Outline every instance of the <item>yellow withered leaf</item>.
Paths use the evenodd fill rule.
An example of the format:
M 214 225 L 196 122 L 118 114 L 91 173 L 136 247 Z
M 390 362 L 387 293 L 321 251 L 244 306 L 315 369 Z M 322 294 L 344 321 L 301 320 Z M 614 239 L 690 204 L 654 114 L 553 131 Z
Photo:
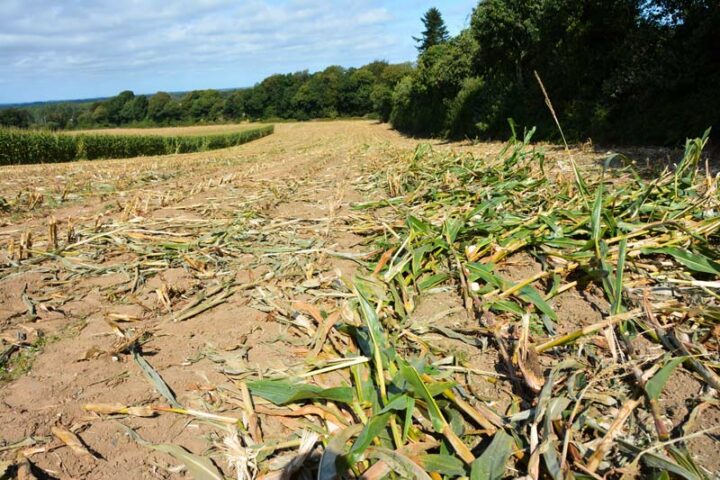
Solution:
M 52 434 L 62 441 L 67 446 L 77 455 L 83 457 L 94 457 L 91 452 L 87 449 L 75 434 L 66 428 L 59 426 L 53 426 L 51 429 Z
M 119 403 L 107 403 L 103 404 L 86 404 L 83 408 L 87 411 L 106 415 L 117 414 L 123 414 L 140 417 L 149 417 L 153 416 L 157 413 L 154 408 L 150 406 L 141 406 L 129 407 Z
M 127 407 L 125 405 L 118 403 L 102 403 L 100 404 L 88 404 L 84 405 L 83 409 L 87 411 L 102 414 L 113 414 L 124 413 Z

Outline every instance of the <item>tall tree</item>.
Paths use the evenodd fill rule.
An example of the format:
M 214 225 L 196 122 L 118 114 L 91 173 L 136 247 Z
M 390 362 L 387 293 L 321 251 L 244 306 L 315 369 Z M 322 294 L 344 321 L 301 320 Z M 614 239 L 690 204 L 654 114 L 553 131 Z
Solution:
M 28 128 L 32 120 L 31 114 L 26 110 L 14 108 L 9 108 L 5 109 L 0 109 L 0 126 L 8 126 L 20 128 Z
M 412 37 L 418 44 L 417 48 L 421 55 L 431 47 L 444 43 L 448 40 L 449 36 L 447 28 L 440 12 L 436 7 L 431 7 L 424 15 L 421 19 L 425 27 L 421 37 Z
M 160 123 L 165 120 L 163 116 L 163 111 L 167 104 L 171 102 L 172 100 L 171 96 L 167 93 L 161 91 L 150 97 L 148 104 L 147 115 L 151 120 Z
M 473 14 L 471 22 L 471 29 L 480 47 L 477 62 L 482 70 L 492 70 L 494 74 L 507 74 L 514 75 L 518 84 L 522 85 L 528 73 L 526 65 L 534 59 L 541 33 L 541 27 L 540 16 L 544 5 L 558 3 L 553 0 L 546 2 L 539 2 L 523 0 L 487 0 L 479 3 Z M 581 4 L 588 2 L 570 2 Z

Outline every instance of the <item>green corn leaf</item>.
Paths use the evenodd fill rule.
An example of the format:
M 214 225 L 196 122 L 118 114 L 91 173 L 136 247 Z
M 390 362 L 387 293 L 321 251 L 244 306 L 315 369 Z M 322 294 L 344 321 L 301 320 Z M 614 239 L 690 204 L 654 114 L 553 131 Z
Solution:
M 400 373 L 417 394 L 426 404 L 430 419 L 436 432 L 441 433 L 447 424 L 438 405 L 424 382 L 423 382 L 415 368 L 400 359 L 399 364 Z
M 595 245 L 597 255 L 600 256 L 600 249 L 602 209 L 603 205 L 603 183 L 600 183 L 596 192 L 596 198 L 593 207 L 591 218 L 591 237 Z
M 642 460 L 647 466 L 668 471 L 686 480 L 706 480 L 706 476 L 695 471 L 686 468 L 672 461 L 672 460 L 661 454 L 655 453 L 647 453 L 642 456 Z
M 383 276 L 384 280 L 388 283 L 390 281 L 407 269 L 412 259 L 411 255 L 404 255 L 401 260 L 394 264 L 388 268 Z
M 635 462 L 641 461 L 648 467 L 669 472 L 680 478 L 687 480 L 707 480 L 706 476 L 698 471 L 694 468 L 688 468 L 661 453 L 653 452 L 645 452 L 644 454 L 642 449 L 633 444 L 621 439 L 617 439 L 617 444 L 620 450 L 635 456 Z M 667 448 L 671 453 L 673 450 L 673 446 L 668 446 Z M 605 432 L 606 430 L 602 428 L 598 431 Z M 642 453 L 642 457 L 636 457 Z
M 382 326 L 375 310 L 370 304 L 364 295 L 358 290 L 357 295 L 362 315 L 368 327 L 372 341 L 379 350 L 382 350 L 386 345 L 386 341 L 383 332 Z
M 348 427 L 338 432 L 330 438 L 321 458 L 318 470 L 317 480 L 336 480 L 341 477 L 338 471 L 338 461 L 345 453 L 345 444 L 355 435 L 362 430 L 363 426 L 360 424 L 356 424 Z
M 385 400 L 386 391 L 385 384 L 385 367 L 388 363 L 386 357 L 383 353 L 387 344 L 377 314 L 370 304 L 360 291 L 356 289 L 356 295 L 360 304 L 362 316 L 366 323 L 370 334 L 373 352 L 372 355 L 376 379 L 383 400 Z
M 720 275 L 720 263 L 714 261 L 703 255 L 691 252 L 685 249 L 677 247 L 662 247 L 664 248 L 644 249 L 642 253 L 661 253 L 669 255 L 673 257 L 681 264 L 693 271 L 707 273 L 716 275 Z
M 446 390 L 453 388 L 457 385 L 455 382 L 449 381 L 444 381 L 440 382 L 434 382 L 429 385 L 425 382 L 425 387 L 432 397 L 436 397 Z
M 413 414 L 415 406 L 415 399 L 411 397 L 407 398 L 405 413 L 405 421 L 403 425 L 402 439 L 404 443 L 407 439 L 413 423 Z
M 464 223 L 461 219 L 449 219 L 444 222 L 443 229 L 444 236 L 448 244 L 450 245 L 454 243 L 456 239 L 458 234 L 462 228 Z
M 394 411 L 402 411 L 407 410 L 408 406 L 414 404 L 414 399 L 406 395 L 400 395 L 391 401 L 383 408 L 377 413 L 382 414 Z
M 686 448 L 678 445 L 670 445 L 665 449 L 670 455 L 676 461 L 678 465 L 685 469 L 686 471 L 691 472 L 700 478 L 707 478 L 695 462 L 690 453 Z
M 558 226 L 557 219 L 554 215 L 539 215 L 540 220 L 548 226 L 553 232 L 553 238 L 559 238 L 564 236 L 564 232 L 561 227 Z
M 431 276 L 424 279 L 417 284 L 418 288 L 421 292 L 432 288 L 440 284 L 445 281 L 449 278 L 448 274 L 442 273 L 444 274 L 436 274 Z
M 616 272 L 614 290 L 614 301 L 612 307 L 612 312 L 615 316 L 620 313 L 622 309 L 622 292 L 624 271 L 627 247 L 627 238 L 623 238 L 620 243 L 619 248 L 617 268 Z
M 688 469 L 674 462 L 663 455 L 654 453 L 647 453 L 642 457 L 642 461 L 649 466 L 653 468 L 663 469 L 687 480 L 705 480 L 708 478 L 705 475 L 696 471 Z
M 337 387 L 325 389 L 314 385 L 301 383 L 294 383 L 287 380 L 259 380 L 247 382 L 247 385 L 253 394 L 265 399 L 277 405 L 283 405 L 291 403 L 296 403 L 303 400 L 324 400 L 335 401 L 348 404 L 352 402 L 353 398 L 353 389 L 349 387 Z
M 407 219 L 408 226 L 410 227 L 411 231 L 420 236 L 428 234 L 432 232 L 432 225 L 411 215 Z
M 368 457 L 384 461 L 392 470 L 399 474 L 399 478 L 403 478 L 421 480 L 433 480 L 422 468 L 401 452 L 379 447 L 369 447 L 367 450 Z
M 522 306 L 518 305 L 516 302 L 508 300 L 501 300 L 490 303 L 489 307 L 495 311 L 504 312 L 508 312 L 513 313 L 517 315 L 524 315 L 525 311 Z
M 170 405 L 177 408 L 183 407 L 178 403 L 172 390 L 158 373 L 136 349 L 132 349 L 134 359 L 145 375 L 150 381 L 158 392 L 168 401 Z
M 413 398 L 406 395 L 401 395 L 392 400 L 381 410 L 375 415 L 370 418 L 369 422 L 365 425 L 348 453 L 348 460 L 350 464 L 354 464 L 371 444 L 374 439 L 385 429 L 392 415 L 397 411 L 406 411 L 407 413 L 404 437 L 407 435 L 407 431 L 411 425 L 407 423 L 412 421 L 412 412 L 415 402 Z
M 426 254 L 430 252 L 434 249 L 434 245 L 423 245 L 412 250 L 412 267 L 413 275 L 417 276 L 421 272 L 422 268 L 422 261 Z
M 480 457 L 475 460 L 472 465 L 470 480 L 500 480 L 504 475 L 506 464 L 513 451 L 514 443 L 514 439 L 503 430 L 498 430 L 490 444 L 485 450 Z
M 442 454 L 425 454 L 417 457 L 420 466 L 429 472 L 436 472 L 442 475 L 457 476 L 462 476 L 466 475 L 464 464 L 461 460 L 454 456 Z
M 388 288 L 392 297 L 392 300 L 395 306 L 398 315 L 402 320 L 406 319 L 407 315 L 402 300 L 395 283 L 390 283 L 392 284 L 388 284 Z
M 578 188 L 583 198 L 589 197 L 589 190 L 587 184 L 580 173 L 576 164 L 572 158 L 571 163 L 575 177 Z
M 615 277 L 611 263 L 607 260 L 608 254 L 607 244 L 603 240 L 599 240 L 598 249 L 595 254 L 599 264 L 599 269 L 592 271 L 592 274 L 600 278 L 602 286 L 608 300 L 611 305 L 615 304 L 615 292 L 614 287 L 615 283 L 614 279 Z
M 475 336 L 471 336 L 465 335 L 449 328 L 438 325 L 429 325 L 428 327 L 432 330 L 441 334 L 449 338 L 461 341 L 469 345 L 477 347 L 482 348 L 484 345 L 483 341 L 479 338 Z
M 536 306 L 541 312 L 545 314 L 554 321 L 557 321 L 557 316 L 552 308 L 542 297 L 537 290 L 530 285 L 528 285 L 519 290 L 519 298 Z
M 360 433 L 348 453 L 348 463 L 351 465 L 356 463 L 375 438 L 386 428 L 392 414 L 389 412 L 372 416 Z
M 503 288 L 503 281 L 498 277 L 492 273 L 495 265 L 491 264 L 469 263 L 465 265 L 470 272 L 469 279 L 470 281 L 474 281 L 478 279 L 481 279 L 487 283 L 494 286 L 496 288 Z
M 544 450 L 542 453 L 545 465 L 549 473 L 553 480 L 563 480 L 564 476 L 561 468 L 556 445 L 553 445 L 554 442 L 546 440 L 548 446 Z
M 685 361 L 687 357 L 676 357 L 671 360 L 664 366 L 645 384 L 645 389 L 650 399 L 656 400 L 659 398 L 665 385 L 673 372 L 679 365 Z

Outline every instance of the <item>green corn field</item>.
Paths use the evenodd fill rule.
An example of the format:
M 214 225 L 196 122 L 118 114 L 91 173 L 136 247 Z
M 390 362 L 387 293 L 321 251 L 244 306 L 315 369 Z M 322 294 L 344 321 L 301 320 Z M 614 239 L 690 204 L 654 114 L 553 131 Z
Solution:
M 109 158 L 125 158 L 206 151 L 240 145 L 273 133 L 274 127 L 269 125 L 236 132 L 207 135 L 177 135 L 173 136 L 139 135 L 84 134 L 74 135 L 41 131 L 25 131 L 17 129 L 0 129 L 0 165 L 65 162 L 83 159 L 89 160 Z

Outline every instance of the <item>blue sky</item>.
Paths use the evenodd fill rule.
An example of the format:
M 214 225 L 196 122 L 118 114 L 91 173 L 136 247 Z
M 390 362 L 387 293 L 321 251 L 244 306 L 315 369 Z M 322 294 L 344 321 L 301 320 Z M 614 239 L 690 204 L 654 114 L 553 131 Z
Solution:
M 0 0 L 0 103 L 8 103 L 110 96 L 127 89 L 140 93 L 249 86 L 269 75 L 307 69 L 315 71 L 330 65 L 359 66 L 375 59 L 384 59 L 394 62 L 414 60 L 416 53 L 412 37 L 423 29 L 419 18 L 431 5 L 440 8 L 453 35 L 466 25 L 477 0 L 445 0 L 432 2 L 407 0 L 384 1 L 374 0 Z

